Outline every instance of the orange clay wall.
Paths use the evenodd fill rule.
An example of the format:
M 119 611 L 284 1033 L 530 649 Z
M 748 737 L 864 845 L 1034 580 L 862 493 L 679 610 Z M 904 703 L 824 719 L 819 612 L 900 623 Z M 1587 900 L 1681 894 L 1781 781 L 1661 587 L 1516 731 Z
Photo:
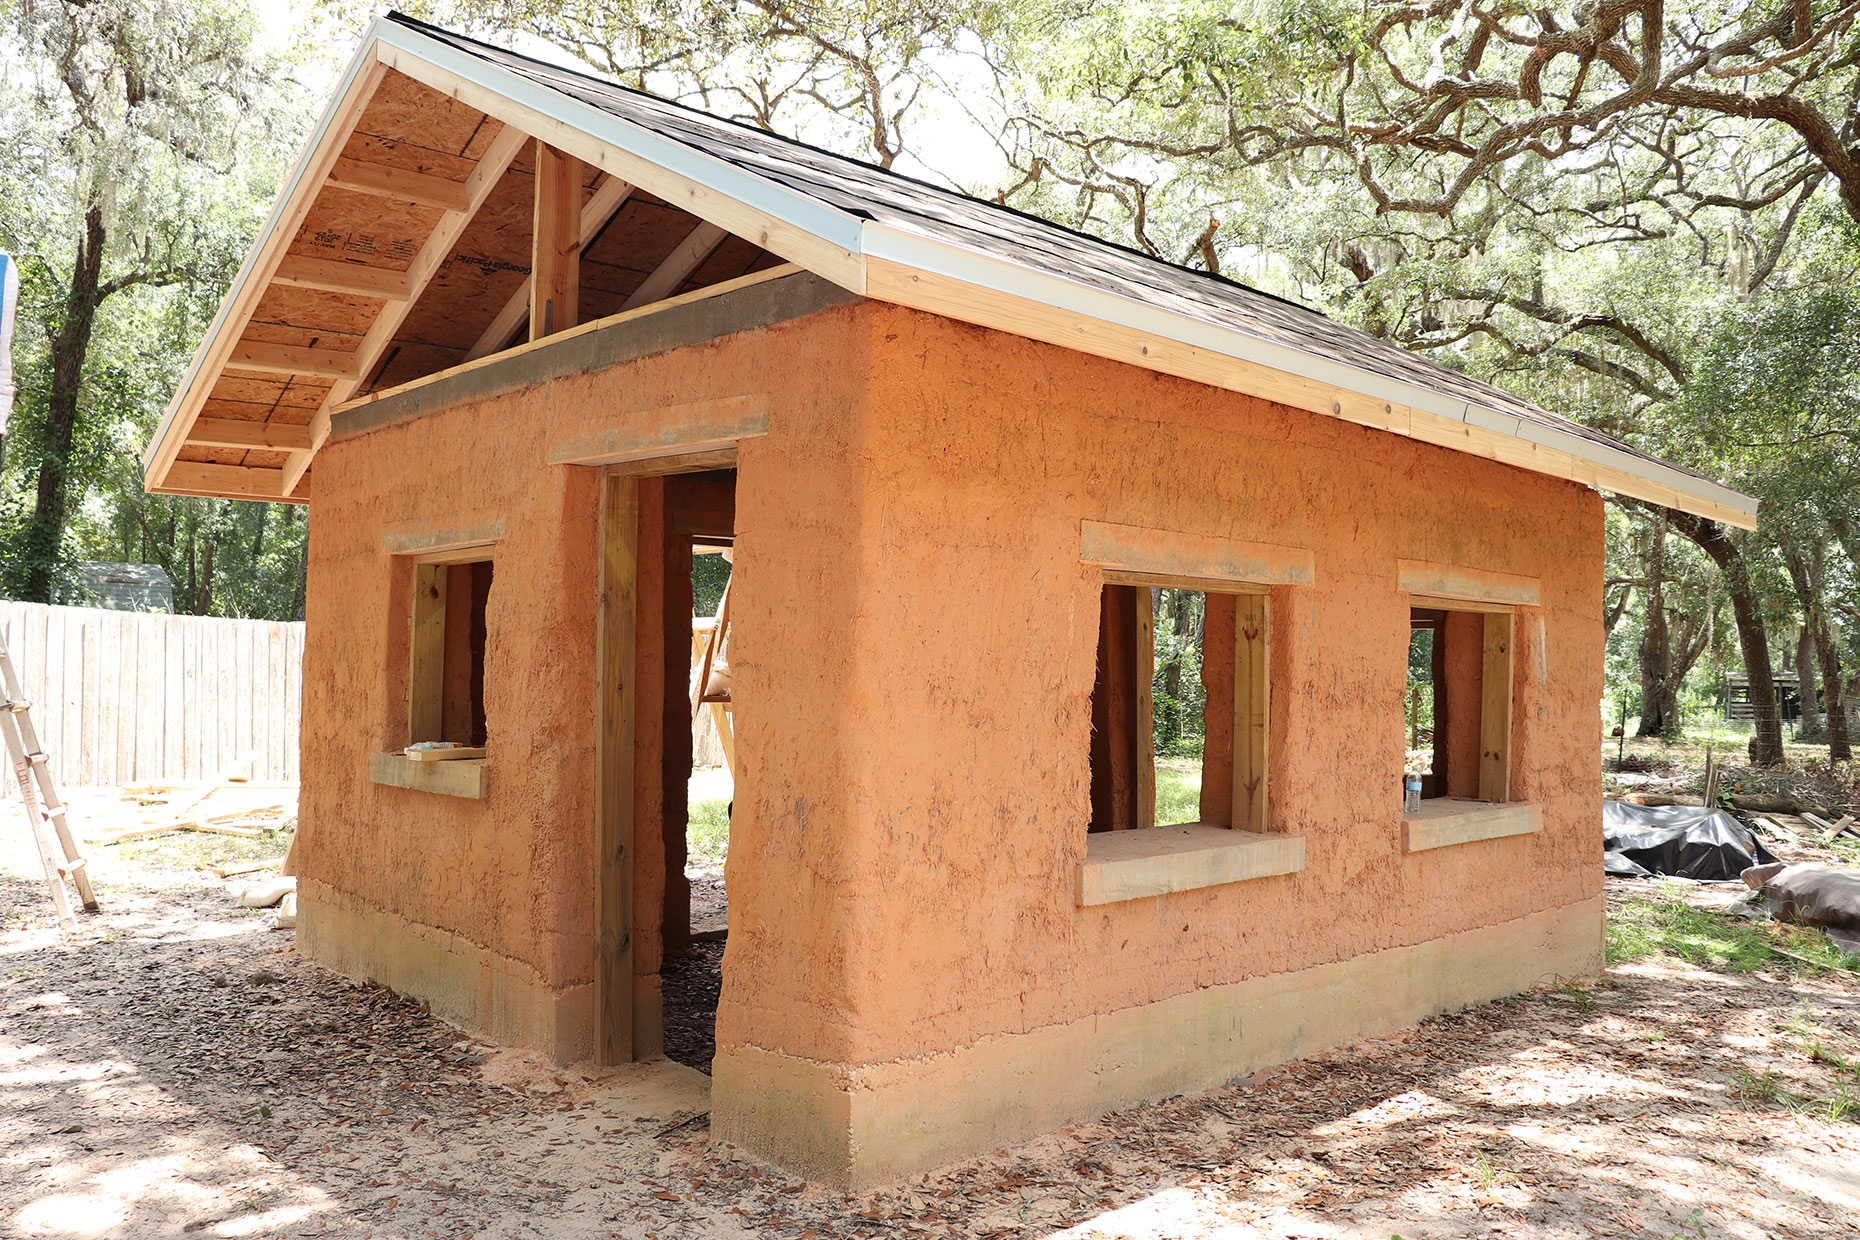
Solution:
M 858 586 L 850 434 L 865 374 L 864 325 L 851 306 L 450 408 L 329 444 L 319 453 L 311 511 L 299 876 L 305 891 L 302 941 L 309 955 L 432 1001 L 436 1012 L 500 1038 L 574 1060 L 592 1051 L 595 684 L 599 470 L 546 463 L 550 445 L 716 398 L 766 393 L 772 433 L 745 446 L 766 486 L 748 502 L 744 543 L 758 556 L 757 591 L 737 590 L 738 659 L 760 656 L 787 670 L 776 680 L 796 704 L 793 735 L 755 751 L 751 769 L 788 762 L 807 770 L 805 795 L 782 802 L 784 810 L 836 823 L 845 820 L 843 780 L 824 776 L 842 747 L 834 735 L 835 702 L 847 677 L 849 607 L 826 604 Z M 499 528 L 487 605 L 484 700 L 488 737 L 488 796 L 472 800 L 371 783 L 368 756 L 406 744 L 410 559 L 387 553 L 383 537 Z M 663 783 L 649 760 L 637 778 L 633 951 L 644 1010 L 654 1004 L 664 892 Z M 851 898 L 845 888 L 784 883 L 765 915 L 788 937 L 782 987 L 838 992 L 822 971 L 843 967 L 832 902 Z M 638 689 L 642 703 L 663 699 L 662 616 L 642 605 Z M 658 537 L 663 482 L 641 481 L 642 548 Z M 641 750 L 656 754 L 663 741 L 661 721 L 643 710 L 637 726 Z M 641 598 L 663 592 L 661 564 L 641 554 Z M 759 905 L 749 883 L 741 906 Z M 688 652 L 688 628 L 674 639 Z
M 1595 900 L 1602 888 L 1596 841 L 1603 532 L 1600 496 L 1580 487 L 1335 420 L 895 307 L 868 304 L 861 319 L 872 355 L 855 490 L 788 475 L 835 523 L 834 568 L 811 606 L 848 614 L 851 647 L 818 670 L 777 666 L 778 629 L 796 619 L 763 584 L 758 533 L 785 499 L 766 473 L 795 462 L 745 450 L 739 487 L 741 601 L 738 740 L 754 795 L 739 795 L 728 868 L 733 919 L 717 1045 L 843 1065 L 900 1061 L 1273 972 L 1302 969 Z M 1272 606 L 1272 826 L 1307 838 L 1303 872 L 1102 907 L 1077 907 L 1072 885 L 1090 821 L 1089 728 L 1101 575 L 1079 561 L 1082 519 L 1307 548 L 1315 554 L 1315 585 L 1276 589 Z M 1404 855 L 1399 811 L 1410 600 L 1397 586 L 1401 558 L 1541 577 L 1542 608 L 1523 609 L 1517 626 L 1513 796 L 1542 806 L 1536 834 Z M 858 716 L 821 743 L 790 721 L 836 703 Z M 839 930 L 760 933 L 771 918 L 831 910 Z M 834 994 L 809 989 L 808 968 L 844 974 Z
M 1353 958 L 1596 899 L 1602 518 L 1599 496 L 1582 488 L 1331 419 L 899 308 L 865 302 L 438 412 L 326 445 L 315 466 L 304 711 L 303 874 L 307 951 L 353 972 L 373 972 L 496 1036 L 573 1058 L 590 1047 L 598 471 L 547 464 L 548 446 L 662 408 L 750 394 L 766 399 L 770 430 L 740 445 L 732 618 L 739 779 L 727 872 L 732 913 L 717 1047 L 821 1065 L 887 1064 L 1235 981 Z M 1272 825 L 1308 841 L 1302 873 L 1084 909 L 1072 895 L 1090 813 L 1089 732 L 1101 575 L 1078 559 L 1084 519 L 1310 549 L 1316 584 L 1276 590 L 1272 610 Z M 1404 855 L 1399 814 L 1409 599 L 1396 586 L 1401 558 L 1540 577 L 1543 602 L 1517 625 L 1513 796 L 1542 806 L 1537 834 Z M 370 783 L 367 755 L 405 742 L 408 562 L 384 550 L 384 530 L 463 528 L 501 522 L 487 616 L 488 797 L 467 801 Z M 635 963 L 648 1007 L 661 949 L 663 783 L 643 761 L 636 793 Z M 640 700 L 683 691 L 641 657 Z M 476 961 L 482 994 L 458 996 L 456 960 Z M 641 650 L 664 640 L 663 621 L 641 607 Z M 656 753 L 662 723 L 642 710 L 640 745 Z M 437 944 L 412 964 L 392 965 L 414 937 Z M 538 1018 L 534 995 L 560 997 L 562 1011 Z M 642 521 L 654 520 L 654 485 L 641 484 Z M 641 598 L 658 587 L 642 557 Z

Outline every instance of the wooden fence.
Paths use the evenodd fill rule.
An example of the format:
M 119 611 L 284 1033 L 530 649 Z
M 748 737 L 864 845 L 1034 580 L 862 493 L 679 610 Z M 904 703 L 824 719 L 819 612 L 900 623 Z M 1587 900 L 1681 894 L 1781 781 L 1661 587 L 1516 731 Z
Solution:
M 0 601 L 0 624 L 57 782 L 75 786 L 205 778 L 251 751 L 259 755 L 250 773 L 254 780 L 297 780 L 304 624 L 164 615 Z

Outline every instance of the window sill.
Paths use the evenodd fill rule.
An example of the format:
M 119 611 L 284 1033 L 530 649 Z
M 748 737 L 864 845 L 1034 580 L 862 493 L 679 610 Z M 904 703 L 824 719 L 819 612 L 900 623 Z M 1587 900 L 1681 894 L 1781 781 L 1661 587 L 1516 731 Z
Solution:
M 1089 835 L 1086 860 L 1078 866 L 1075 892 L 1077 905 L 1086 906 L 1107 904 L 1298 872 L 1304 868 L 1305 844 L 1303 836 L 1238 831 L 1219 826 L 1190 824 L 1134 830 L 1100 832 Z
M 423 762 L 408 758 L 398 753 L 378 752 L 370 755 L 369 779 L 374 784 L 467 799 L 485 799 L 487 788 L 487 761 L 482 759 Z
M 1418 811 L 1403 816 L 1403 852 L 1413 853 L 1465 843 L 1535 833 L 1541 826 L 1541 811 L 1537 805 L 1525 802 L 1494 803 L 1442 798 L 1422 802 Z

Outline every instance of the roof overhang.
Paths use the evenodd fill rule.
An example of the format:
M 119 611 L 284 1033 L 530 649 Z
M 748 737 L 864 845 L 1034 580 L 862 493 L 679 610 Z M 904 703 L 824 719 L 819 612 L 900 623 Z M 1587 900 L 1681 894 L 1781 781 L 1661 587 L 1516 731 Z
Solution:
M 1449 393 L 1279 343 L 1200 315 L 1116 293 L 900 226 L 859 217 L 534 81 L 394 20 L 376 19 L 310 138 L 144 454 L 146 484 L 154 491 L 277 499 L 300 498 L 289 493 L 264 495 L 176 484 L 168 477 L 214 377 L 219 373 L 381 75 L 390 68 L 785 258 L 855 293 L 1266 399 L 1684 511 L 1740 528 L 1755 528 L 1756 499 L 1610 442 L 1477 404 Z M 311 425 L 311 445 L 287 479 L 299 477 L 328 432 L 328 409 Z

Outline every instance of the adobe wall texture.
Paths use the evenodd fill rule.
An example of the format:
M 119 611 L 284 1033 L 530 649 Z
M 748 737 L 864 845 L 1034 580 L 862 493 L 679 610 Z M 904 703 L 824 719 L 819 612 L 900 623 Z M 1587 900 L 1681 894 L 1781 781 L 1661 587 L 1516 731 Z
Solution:
M 596 470 L 547 464 L 548 446 L 714 398 L 765 397 L 770 429 L 740 448 L 732 613 L 739 781 L 728 864 L 731 923 L 718 1025 L 712 1132 L 823 1180 L 858 1185 L 931 1165 L 1140 1098 L 1205 1087 L 1252 1067 L 1600 963 L 1601 873 L 1594 847 L 1601 677 L 1601 500 L 1581 488 L 1352 425 L 910 311 L 866 302 L 474 401 L 462 398 L 330 443 L 318 459 L 312 513 L 304 740 L 302 945 L 311 956 L 428 999 L 448 1019 L 573 1060 L 592 1048 L 594 701 L 598 484 Z M 1089 727 L 1101 574 L 1079 560 L 1082 520 L 1310 549 L 1316 583 L 1273 593 L 1272 826 L 1307 837 L 1302 873 L 1087 909 L 1072 902 L 1090 814 Z M 1543 606 L 1522 612 L 1516 647 L 1514 796 L 1542 805 L 1540 833 L 1403 855 L 1399 812 L 1409 598 L 1397 588 L 1400 558 L 1541 577 Z M 470 802 L 369 783 L 367 754 L 404 743 L 407 562 L 386 552 L 383 532 L 459 529 L 502 523 L 487 617 L 488 797 Z M 663 891 L 662 782 L 649 752 L 636 783 L 635 960 L 643 1029 L 656 998 Z M 677 691 L 645 655 L 668 635 L 642 606 L 640 700 Z M 662 742 L 649 709 L 638 722 L 643 751 Z M 659 519 L 653 484 L 641 484 L 642 525 Z M 643 562 L 640 594 L 663 588 Z
M 774 463 L 756 472 L 780 497 L 747 504 L 742 536 L 763 563 L 760 597 L 738 603 L 748 637 L 738 649 L 801 668 L 814 697 L 796 697 L 807 724 L 791 742 L 815 754 L 809 798 L 831 807 L 832 712 L 846 612 L 819 604 L 853 580 L 845 512 L 853 420 L 866 369 L 858 312 L 848 305 L 782 323 L 477 400 L 462 400 L 329 441 L 318 458 L 311 510 L 299 868 L 304 894 L 300 942 L 308 955 L 352 975 L 370 977 L 431 1002 L 435 1013 L 504 1041 L 537 1047 L 566 1062 L 593 1051 L 595 650 L 598 609 L 598 470 L 548 464 L 550 446 L 627 425 L 645 428 L 705 400 L 765 393 L 773 430 L 743 454 Z M 486 618 L 484 699 L 488 736 L 488 796 L 470 801 L 370 783 L 368 755 L 406 744 L 410 559 L 389 553 L 387 543 L 484 530 L 498 532 Z M 635 954 L 643 1052 L 653 1053 L 665 849 L 656 832 L 665 788 L 648 760 L 636 784 Z M 785 892 L 781 912 L 762 915 L 802 940 L 781 977 L 785 988 L 811 990 L 837 954 L 805 945 L 835 934 L 823 910 L 795 908 Z M 641 701 L 656 701 L 666 690 L 651 653 L 639 660 Z M 659 480 L 642 482 L 642 525 L 661 517 Z M 641 649 L 665 640 L 659 617 L 642 607 Z M 662 742 L 657 719 L 642 714 L 639 743 L 654 753 Z M 664 588 L 649 556 L 641 565 L 642 596 Z M 750 764 L 785 760 L 764 748 L 749 753 Z
M 804 944 L 780 934 L 731 935 L 719 1025 L 714 1130 L 819 1176 L 856 1184 L 978 1150 L 1134 1096 L 1204 1087 L 1264 1061 L 1600 964 L 1601 876 L 1594 839 L 1602 657 L 1602 506 L 1592 491 L 1372 430 L 899 308 L 865 307 L 871 361 L 857 488 L 835 496 L 845 574 L 830 596 L 852 612 L 847 679 L 820 687 L 860 717 L 834 733 L 838 753 L 773 736 L 799 683 L 765 659 L 738 673 L 739 741 L 760 784 L 733 827 L 729 885 L 751 928 L 763 923 L 763 893 L 802 892 L 808 912 L 835 909 Z M 1315 553 L 1315 585 L 1277 588 L 1272 599 L 1272 827 L 1307 837 L 1307 867 L 1299 874 L 1086 909 L 1071 897 L 1090 814 L 1088 743 L 1101 572 L 1079 562 L 1083 519 L 1306 548 Z M 1541 577 L 1542 607 L 1523 610 L 1517 630 L 1513 797 L 1542 805 L 1540 833 L 1404 855 L 1399 802 L 1410 599 L 1397 585 L 1400 558 Z M 1326 969 L 1348 980 L 1275 1024 L 1247 1016 L 1262 1000 L 1249 984 Z M 1127 1038 L 1128 1057 L 1086 1071 L 1062 1029 Z M 771 493 L 758 471 L 779 463 L 745 458 L 739 485 L 754 496 Z M 820 988 L 796 987 L 796 959 L 818 959 Z M 762 599 L 743 641 L 784 619 Z M 1200 994 L 1199 1027 L 1160 1015 Z M 738 561 L 747 602 L 763 563 Z M 913 1091 L 945 1101 L 919 1112 Z

